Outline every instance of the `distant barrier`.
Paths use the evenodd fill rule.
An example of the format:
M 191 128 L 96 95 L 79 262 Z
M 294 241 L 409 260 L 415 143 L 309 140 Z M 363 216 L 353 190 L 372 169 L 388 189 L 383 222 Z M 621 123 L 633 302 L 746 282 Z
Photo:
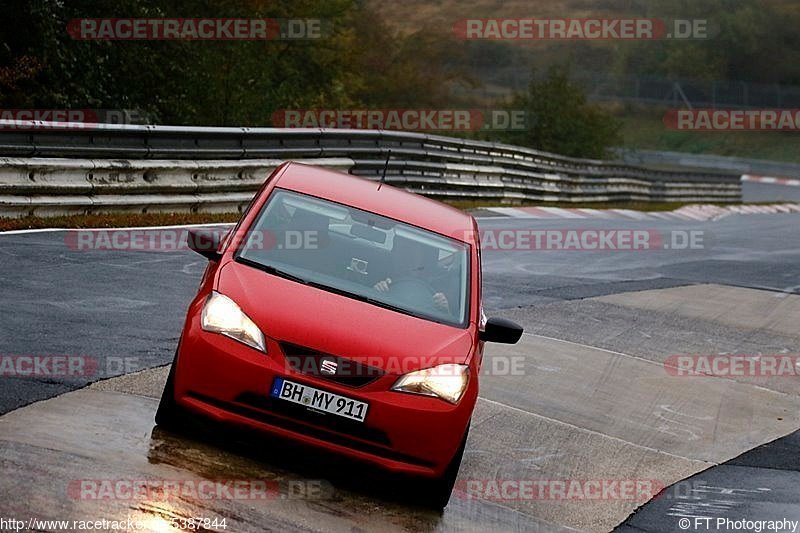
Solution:
M 489 203 L 631 201 L 656 202 L 735 202 L 741 199 L 740 174 L 693 170 L 664 170 L 613 162 L 571 158 L 510 145 L 416 133 L 379 130 L 187 127 L 49 123 L 32 121 L 23 123 L 0 120 L 0 216 L 47 215 L 94 212 L 129 211 L 228 212 L 242 209 L 268 174 L 284 160 L 295 160 L 334 168 L 367 178 L 378 179 L 391 149 L 386 182 L 438 199 L 477 200 Z

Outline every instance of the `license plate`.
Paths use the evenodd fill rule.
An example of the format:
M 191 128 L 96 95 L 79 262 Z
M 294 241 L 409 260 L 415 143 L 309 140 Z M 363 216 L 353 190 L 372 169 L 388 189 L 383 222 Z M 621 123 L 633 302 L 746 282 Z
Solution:
M 281 378 L 276 378 L 270 393 L 272 397 L 302 405 L 312 409 L 339 416 L 360 422 L 364 422 L 368 408 L 367 403 Z

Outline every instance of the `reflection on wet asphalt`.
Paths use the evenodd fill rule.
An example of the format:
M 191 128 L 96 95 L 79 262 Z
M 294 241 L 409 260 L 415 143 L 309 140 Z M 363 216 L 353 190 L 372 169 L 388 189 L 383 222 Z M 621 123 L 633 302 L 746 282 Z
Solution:
M 773 293 L 710 285 L 630 293 L 582 301 L 578 309 L 569 302 L 514 310 L 508 314 L 527 326 L 552 324 L 563 334 L 580 334 L 585 344 L 528 333 L 516 346 L 487 348 L 486 369 L 494 369 L 481 377 L 481 391 L 456 491 L 441 515 L 414 504 L 415 481 L 398 479 L 363 465 L 210 424 L 179 435 L 154 428 L 153 417 L 168 369 L 164 367 L 119 377 L 0 416 L 0 494 L 14 496 L 0 501 L 0 516 L 86 520 L 141 519 L 149 531 L 170 531 L 193 517 L 224 521 L 225 528 L 208 526 L 216 531 L 452 531 L 611 530 L 646 500 L 501 494 L 487 490 L 470 499 L 462 491 L 469 484 L 611 480 L 651 480 L 664 487 L 800 426 L 800 399 L 795 388 L 779 380 L 678 379 L 665 370 L 662 360 L 675 351 L 724 346 L 735 354 L 765 345 L 767 332 L 774 353 L 798 352 L 798 340 L 781 318 L 799 315 L 800 296 L 781 297 L 781 314 L 759 326 L 765 305 L 775 307 Z M 155 488 L 131 495 L 118 489 L 138 482 Z M 610 349 L 593 348 L 607 341 L 609 332 L 616 332 Z M 521 362 L 521 372 L 507 373 L 511 361 Z M 753 324 L 752 332 L 735 335 L 743 324 Z M 199 490 L 210 483 L 213 498 Z
M 312 453 L 210 425 L 178 434 L 152 427 L 157 400 L 124 394 L 82 390 L 18 410 L 0 419 L 2 476 L 0 493 L 15 496 L 1 505 L 3 515 L 58 520 L 134 520 L 151 531 L 176 531 L 182 520 L 205 518 L 226 526 L 199 529 L 236 532 L 263 531 L 484 531 L 490 529 L 506 531 L 538 529 L 542 523 L 534 518 L 488 502 L 455 498 L 442 515 L 402 501 L 413 493 L 413 481 L 397 480 L 359 465 L 343 463 L 334 458 Z M 546 524 L 545 530 L 560 529 Z

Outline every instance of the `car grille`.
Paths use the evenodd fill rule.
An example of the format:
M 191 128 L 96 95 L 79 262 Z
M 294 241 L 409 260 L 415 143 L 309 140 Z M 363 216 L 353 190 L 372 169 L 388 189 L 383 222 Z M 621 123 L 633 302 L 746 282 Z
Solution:
M 305 406 L 275 399 L 271 397 L 250 393 L 245 393 L 236 398 L 236 402 L 261 410 L 278 414 L 316 426 L 364 440 L 387 446 L 391 444 L 385 432 L 370 427 L 360 422 L 315 412 Z
M 381 369 L 360 363 L 356 361 L 316 351 L 309 348 L 281 341 L 280 345 L 288 365 L 294 371 L 324 379 L 330 380 L 343 385 L 356 388 L 369 384 L 385 374 Z
M 392 445 L 385 432 L 354 421 L 329 419 L 302 406 L 280 401 L 253 393 L 245 393 L 238 396 L 234 402 L 225 402 L 203 395 L 193 393 L 189 395 L 206 404 L 267 424 L 374 455 L 410 464 L 431 467 L 433 463 L 388 449 Z

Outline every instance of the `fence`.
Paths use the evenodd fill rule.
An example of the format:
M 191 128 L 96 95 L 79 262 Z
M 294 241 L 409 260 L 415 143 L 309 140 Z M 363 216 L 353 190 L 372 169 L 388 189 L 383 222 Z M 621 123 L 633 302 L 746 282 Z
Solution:
M 0 216 L 45 215 L 107 211 L 241 211 L 267 174 L 284 160 L 296 160 L 329 166 L 363 177 L 377 179 L 391 150 L 386 182 L 439 199 L 478 200 L 489 203 L 631 201 L 730 202 L 742 199 L 739 174 L 684 170 L 662 170 L 614 162 L 570 158 L 509 145 L 397 131 L 320 129 L 231 128 L 85 124 L 80 129 L 57 123 L 13 123 L 0 120 Z
M 584 88 L 589 99 L 597 101 L 615 101 L 675 107 L 704 108 L 800 108 L 800 87 L 777 84 L 766 84 L 738 81 L 712 80 L 639 76 L 616 76 L 603 73 L 577 72 L 572 74 L 572 79 Z M 482 68 L 479 76 L 484 83 L 483 87 L 472 90 L 463 89 L 473 95 L 490 100 L 507 97 L 514 92 L 524 92 L 530 80 L 530 72 L 518 67 Z M 545 75 L 540 73 L 537 79 L 542 79 Z

